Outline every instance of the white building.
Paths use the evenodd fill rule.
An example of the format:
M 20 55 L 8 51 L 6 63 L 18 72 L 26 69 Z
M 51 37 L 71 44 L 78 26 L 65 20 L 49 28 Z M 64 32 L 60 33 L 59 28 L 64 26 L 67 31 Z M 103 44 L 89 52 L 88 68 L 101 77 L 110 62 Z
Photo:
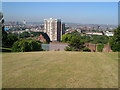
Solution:
M 114 33 L 112 32 L 106 31 L 105 34 L 107 36 L 114 36 Z
M 93 32 L 89 32 L 85 34 L 89 35 L 103 35 L 103 33 Z
M 26 25 L 26 21 L 24 20 L 23 19 L 23 24 Z
M 81 33 L 81 29 L 77 29 L 78 32 Z
M 64 29 L 62 26 L 65 26 L 63 25 L 62 24 L 60 19 L 55 19 L 49 18 L 51 19 L 44 19 L 44 32 L 47 33 L 51 41 L 60 41 L 61 39 L 61 35 L 65 33 L 61 33 L 65 30 Z

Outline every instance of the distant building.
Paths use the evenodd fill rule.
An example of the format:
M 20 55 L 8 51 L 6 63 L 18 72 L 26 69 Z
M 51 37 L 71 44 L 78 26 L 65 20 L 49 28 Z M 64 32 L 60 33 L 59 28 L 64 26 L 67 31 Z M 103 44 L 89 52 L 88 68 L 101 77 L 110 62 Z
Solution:
M 86 33 L 86 35 L 103 35 L 103 33 L 93 32 L 90 32 Z
M 77 32 L 80 33 L 81 33 L 81 29 L 77 29 Z
M 23 21 L 23 25 L 26 25 L 26 21 L 24 19 Z
M 114 36 L 114 33 L 112 32 L 107 31 L 103 33 L 107 36 Z
M 62 40 L 62 35 L 65 34 L 65 23 L 62 23 L 61 26 L 61 30 L 62 28 L 61 33 L 61 38 Z
M 12 26 L 5 25 L 4 31 L 5 30 L 9 30 L 14 27 Z
M 75 31 L 74 29 L 67 29 L 65 32 L 65 34 L 67 34 L 71 33 Z
M 46 42 L 46 40 L 42 34 L 40 34 L 40 37 L 39 35 L 38 40 L 40 40 L 42 42 Z
M 51 41 L 60 41 L 61 39 L 61 35 L 64 34 L 64 27 L 65 25 L 61 23 L 61 20 L 59 19 L 55 19 L 49 18 L 51 19 L 44 19 L 44 32 L 47 33 L 50 38 Z

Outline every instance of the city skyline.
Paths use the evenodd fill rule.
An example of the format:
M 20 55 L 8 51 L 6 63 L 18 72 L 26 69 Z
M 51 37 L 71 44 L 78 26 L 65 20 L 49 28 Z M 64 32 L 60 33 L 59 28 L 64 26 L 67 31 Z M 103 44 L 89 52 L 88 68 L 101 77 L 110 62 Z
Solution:
M 3 2 L 2 7 L 3 12 L 5 20 L 6 21 L 21 21 L 26 20 L 28 22 L 44 22 L 42 21 L 46 18 L 57 18 L 61 19 L 65 22 L 72 23 L 89 24 L 110 24 L 117 25 L 118 23 L 118 3 L 116 2 Z

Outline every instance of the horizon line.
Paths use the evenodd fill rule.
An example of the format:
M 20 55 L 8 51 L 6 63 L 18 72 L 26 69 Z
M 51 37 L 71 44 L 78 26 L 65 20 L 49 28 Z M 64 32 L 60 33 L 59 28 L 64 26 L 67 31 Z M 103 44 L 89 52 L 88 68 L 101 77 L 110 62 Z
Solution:
M 71 22 L 63 22 L 66 24 L 83 24 L 84 26 L 84 24 L 88 25 L 86 24 L 91 25 L 119 25 L 117 24 L 106 24 L 100 23 L 102 24 L 92 23 L 83 23 Z M 44 21 L 39 21 L 41 22 L 35 21 L 28 21 L 28 23 L 43 23 L 44 25 Z M 21 21 L 4 21 L 8 23 L 9 22 L 23 22 Z

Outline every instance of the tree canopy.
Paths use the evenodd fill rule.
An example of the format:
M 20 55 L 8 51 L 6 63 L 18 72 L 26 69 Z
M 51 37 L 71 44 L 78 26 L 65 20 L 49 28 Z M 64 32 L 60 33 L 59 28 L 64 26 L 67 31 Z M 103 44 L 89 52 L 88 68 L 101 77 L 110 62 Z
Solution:
M 112 39 L 111 37 L 110 43 L 111 49 L 115 52 L 120 52 L 120 25 L 118 28 L 114 30 L 114 35 Z
M 94 35 L 90 36 L 84 36 L 80 37 L 86 42 L 84 43 L 90 43 L 97 44 L 101 43 L 102 44 L 107 44 L 109 41 L 109 37 L 107 36 L 103 36 Z
M 16 42 L 18 39 L 17 35 L 13 34 L 8 34 L 7 36 L 7 40 L 6 41 L 7 47 L 10 47 L 11 48 L 15 41 Z
M 70 34 L 64 34 L 62 38 L 62 41 L 65 42 L 69 43 L 69 46 L 65 48 L 67 49 L 64 50 L 69 51 L 81 51 L 84 47 L 84 42 L 81 38 L 80 34 L 79 33 L 75 31 L 76 32 L 74 32 Z
M 26 39 L 22 39 L 17 41 L 13 44 L 12 51 L 17 52 L 22 52 L 35 51 L 41 51 L 42 50 L 41 47 L 41 42 L 33 40 Z

